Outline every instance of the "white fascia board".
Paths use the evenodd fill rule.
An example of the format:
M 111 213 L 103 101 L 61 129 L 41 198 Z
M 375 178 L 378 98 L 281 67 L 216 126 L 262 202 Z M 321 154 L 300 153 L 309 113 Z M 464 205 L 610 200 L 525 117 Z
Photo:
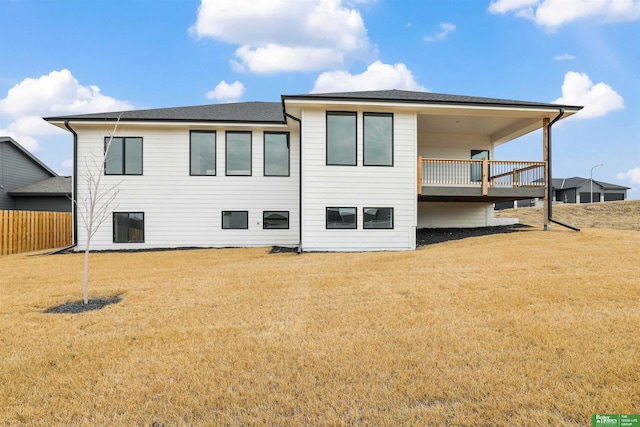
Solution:
M 359 101 L 349 100 L 301 100 L 298 99 L 294 100 L 285 100 L 286 106 L 311 107 L 337 107 L 362 108 L 362 106 L 385 109 L 409 110 L 416 111 L 420 114 L 432 114 L 451 115 L 455 113 L 455 110 L 464 110 L 464 115 L 488 116 L 492 112 L 500 112 L 502 116 L 513 114 L 515 116 L 530 117 L 535 116 L 540 118 L 559 113 L 560 108 L 564 108 L 564 114 L 563 118 L 571 115 L 577 113 L 580 109 L 568 109 L 560 106 L 556 107 L 515 106 L 467 105 L 432 103 L 392 102 L 363 100 Z
M 175 122 L 169 121 L 136 121 L 120 120 L 118 127 L 132 126 L 141 127 L 159 127 L 206 128 L 265 128 L 288 129 L 289 125 L 282 123 L 277 123 L 223 122 L 179 121 Z M 115 124 L 115 120 L 103 121 L 105 120 L 69 120 L 69 124 L 72 128 L 81 127 L 91 127 L 109 125 Z M 49 123 L 66 130 L 65 121 L 49 121 Z

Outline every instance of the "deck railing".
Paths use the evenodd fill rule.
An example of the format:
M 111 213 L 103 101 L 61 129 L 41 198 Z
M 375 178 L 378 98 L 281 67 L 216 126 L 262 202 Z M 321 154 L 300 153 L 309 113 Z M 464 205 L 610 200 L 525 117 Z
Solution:
M 422 185 L 447 186 L 481 186 L 483 195 L 488 194 L 488 188 L 497 187 L 506 188 L 529 187 L 545 187 L 545 162 L 521 161 L 500 161 L 483 159 L 479 160 L 445 159 L 435 159 L 418 157 L 418 190 L 421 195 Z

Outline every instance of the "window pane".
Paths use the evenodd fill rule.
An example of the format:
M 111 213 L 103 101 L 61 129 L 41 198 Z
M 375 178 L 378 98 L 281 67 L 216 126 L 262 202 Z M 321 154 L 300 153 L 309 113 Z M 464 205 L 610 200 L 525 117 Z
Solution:
M 393 229 L 393 208 L 363 208 L 364 226 L 365 229 Z
M 327 229 L 356 229 L 356 208 L 327 208 L 326 213 Z
M 356 165 L 356 113 L 327 113 L 327 164 L 332 165 Z
M 392 166 L 393 162 L 393 116 L 390 114 L 364 114 L 364 165 L 371 166 Z
M 216 175 L 216 132 L 191 132 L 190 136 L 191 148 L 190 146 L 191 156 L 191 175 Z
M 285 211 L 263 211 L 263 229 L 289 229 L 289 212 Z
M 125 174 L 137 175 L 142 174 L 142 138 L 125 138 Z
M 114 213 L 113 220 L 114 218 L 114 243 L 137 243 L 144 242 L 144 213 Z
M 222 211 L 223 219 L 223 229 L 248 229 L 248 212 L 244 211 Z
M 123 138 L 113 138 L 109 144 L 106 158 L 105 173 L 108 174 L 123 174 Z M 109 143 L 109 139 L 105 137 L 105 146 Z
M 247 176 L 251 175 L 251 132 L 227 132 L 226 137 L 226 175 L 236 175 Z
M 287 133 L 264 133 L 264 176 L 289 176 L 289 142 Z

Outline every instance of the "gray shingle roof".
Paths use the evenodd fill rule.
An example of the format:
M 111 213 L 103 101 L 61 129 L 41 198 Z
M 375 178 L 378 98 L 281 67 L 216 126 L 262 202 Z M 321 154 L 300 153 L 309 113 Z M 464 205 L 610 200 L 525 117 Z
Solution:
M 41 195 L 39 196 L 52 195 L 70 195 L 72 191 L 72 181 L 71 177 L 65 176 L 57 176 L 15 189 L 9 192 L 12 196 L 28 195 L 32 196 Z
M 266 123 L 275 123 L 280 124 L 284 123 L 283 105 L 278 102 L 243 102 L 239 103 L 215 104 L 196 106 L 139 110 L 126 111 L 51 117 L 44 118 L 49 121 L 58 120 L 115 120 L 121 114 L 120 121 L 150 121 L 229 122 Z
M 8 136 L 0 136 L 0 143 L 4 143 L 11 144 L 15 147 L 22 152 L 36 164 L 53 176 L 57 176 L 57 174 L 46 165 L 27 150 L 18 143 L 12 138 Z
M 252 123 L 285 124 L 283 104 L 276 102 L 242 102 L 240 103 L 216 104 L 169 108 L 164 108 L 63 116 L 45 117 L 46 121 L 67 120 L 81 121 L 98 120 L 114 120 L 121 114 L 121 121 L 167 121 Z M 561 107 L 577 111 L 583 107 L 524 101 L 443 94 L 428 92 L 407 91 L 395 90 L 347 92 L 316 94 L 282 95 L 283 102 L 288 99 L 329 100 L 374 101 L 429 103 L 459 105 L 501 106 L 539 108 L 557 108 Z
M 585 183 L 589 183 L 590 179 L 579 177 L 572 177 L 570 178 L 556 178 L 552 179 L 552 187 L 557 190 L 564 189 L 570 189 L 577 188 L 585 184 Z M 594 184 L 598 185 L 605 189 L 620 190 L 630 189 L 630 187 L 627 187 L 595 180 L 593 180 Z
M 469 96 L 453 95 L 437 93 L 397 90 L 391 90 L 330 93 L 305 94 L 295 95 L 282 95 L 282 99 L 314 99 L 319 100 L 323 99 L 330 100 L 359 100 L 382 101 L 411 102 L 437 103 L 448 104 L 473 105 L 512 106 L 553 108 L 564 107 L 570 109 L 580 110 L 583 107 L 556 104 L 524 101 Z

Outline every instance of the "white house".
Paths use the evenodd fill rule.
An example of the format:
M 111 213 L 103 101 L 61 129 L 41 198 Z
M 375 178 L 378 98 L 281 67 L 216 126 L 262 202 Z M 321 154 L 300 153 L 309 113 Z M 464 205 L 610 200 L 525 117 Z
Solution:
M 91 241 L 94 249 L 130 249 L 191 247 L 291 246 L 303 251 L 414 250 L 417 228 L 490 226 L 502 223 L 493 218 L 493 202 L 546 196 L 549 162 L 493 161 L 493 148 L 542 127 L 545 161 L 550 151 L 550 132 L 553 122 L 579 112 L 581 107 L 541 103 L 393 90 L 281 96 L 281 102 L 250 102 L 53 117 L 44 119 L 74 134 L 74 177 L 82 177 L 103 153 L 106 138 L 120 115 L 118 131 L 109 149 L 103 185 L 119 184 L 111 221 L 105 221 Z M 87 183 L 81 178 L 74 181 L 74 198 L 81 201 L 87 194 Z M 76 225 L 74 240 L 83 250 L 85 227 Z

